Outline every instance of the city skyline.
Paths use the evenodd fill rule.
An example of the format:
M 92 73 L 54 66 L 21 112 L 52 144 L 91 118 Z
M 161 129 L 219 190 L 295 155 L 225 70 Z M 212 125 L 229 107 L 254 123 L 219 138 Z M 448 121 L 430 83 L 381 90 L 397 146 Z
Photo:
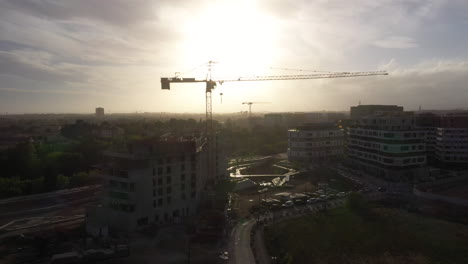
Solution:
M 112 1 L 112 9 L 106 4 L 89 1 L 68 1 L 59 4 L 53 1 L 0 1 L 0 113 L 91 113 L 96 106 L 103 106 L 109 113 L 140 112 L 204 112 L 204 85 L 187 84 L 174 86 L 170 91 L 161 91 L 160 78 L 173 76 L 176 71 L 186 73 L 182 76 L 204 78 L 207 68 L 200 67 L 193 71 L 189 70 L 209 60 L 219 61 L 214 70 L 213 75 L 234 77 L 250 75 L 272 74 L 277 75 L 298 73 L 293 71 L 271 70 L 270 67 L 312 70 L 337 71 L 387 70 L 390 76 L 343 79 L 236 83 L 224 84 L 215 90 L 213 100 L 215 113 L 229 113 L 249 110 L 240 103 L 246 101 L 269 101 L 273 104 L 255 106 L 254 111 L 262 112 L 309 111 L 341 111 L 358 104 L 397 104 L 414 111 L 421 105 L 423 109 L 445 109 L 464 108 L 468 95 L 465 91 L 468 77 L 468 37 L 461 33 L 468 23 L 468 4 L 463 1 L 360 1 L 351 3 L 340 1 L 299 1 L 285 4 L 280 1 L 237 1 L 199 2 L 181 1 L 176 5 L 169 1 Z M 219 96 L 220 92 L 224 93 L 222 105 Z

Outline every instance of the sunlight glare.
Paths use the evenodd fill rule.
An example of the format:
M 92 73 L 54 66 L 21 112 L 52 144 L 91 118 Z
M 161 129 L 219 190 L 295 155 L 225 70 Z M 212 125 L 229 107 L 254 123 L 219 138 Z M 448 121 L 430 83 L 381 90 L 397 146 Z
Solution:
M 204 11 L 186 21 L 184 30 L 185 40 L 183 46 L 184 61 L 190 62 L 194 65 L 211 60 L 219 62 L 212 75 L 219 78 L 226 77 L 234 77 L 250 75 L 260 75 L 269 66 L 273 63 L 275 56 L 274 52 L 275 34 L 275 21 L 270 17 L 257 10 L 252 1 L 224 1 L 220 3 L 215 3 L 206 8 Z

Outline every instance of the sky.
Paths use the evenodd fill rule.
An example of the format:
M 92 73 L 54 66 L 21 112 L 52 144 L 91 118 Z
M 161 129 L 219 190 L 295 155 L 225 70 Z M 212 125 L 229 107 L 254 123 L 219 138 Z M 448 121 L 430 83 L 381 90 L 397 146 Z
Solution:
M 174 84 L 169 91 L 161 89 L 160 78 L 176 76 L 206 78 L 208 60 L 216 61 L 212 71 L 213 78 L 237 78 L 243 76 L 305 74 L 321 71 L 340 72 L 386 70 L 390 75 L 338 79 L 253 82 L 231 82 L 220 85 L 213 91 L 213 109 L 215 113 L 247 111 L 249 106 L 241 104 L 246 101 L 271 102 L 252 106 L 253 111 L 341 111 L 358 104 L 395 104 L 404 106 L 406 110 L 468 108 L 468 1 L 464 0 L 267 0 L 224 0 L 220 1 L 168 0 L 0 0 L 0 113 L 91 113 L 100 105 L 109 113 L 136 112 L 205 112 L 205 97 L 203 84 Z

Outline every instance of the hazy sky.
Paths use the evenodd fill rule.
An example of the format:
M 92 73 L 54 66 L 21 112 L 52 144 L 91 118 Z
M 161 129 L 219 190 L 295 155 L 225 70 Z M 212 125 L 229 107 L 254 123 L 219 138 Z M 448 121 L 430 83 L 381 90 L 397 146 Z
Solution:
M 202 85 L 190 84 L 175 85 L 171 91 L 160 90 L 160 77 L 171 77 L 177 72 L 186 72 L 210 60 L 220 61 L 212 73 L 216 77 L 234 77 L 264 74 L 296 74 L 301 72 L 273 70 L 269 67 L 331 71 L 388 70 L 391 76 L 319 80 L 257 82 L 238 82 L 221 85 L 214 93 L 214 112 L 236 112 L 249 109 L 242 101 L 265 101 L 273 103 L 253 106 L 254 111 L 289 111 L 346 110 L 360 101 L 364 104 L 399 104 L 410 110 L 422 105 L 423 109 L 468 108 L 468 0 L 319 0 L 313 1 L 247 0 L 218 1 L 170 0 L 150 1 L 140 0 L 0 0 L 0 112 L 93 112 L 95 107 L 102 106 L 109 112 L 204 112 L 204 89 Z M 205 78 L 206 68 L 200 67 L 182 76 Z M 224 93 L 222 105 L 219 96 L 220 92 Z

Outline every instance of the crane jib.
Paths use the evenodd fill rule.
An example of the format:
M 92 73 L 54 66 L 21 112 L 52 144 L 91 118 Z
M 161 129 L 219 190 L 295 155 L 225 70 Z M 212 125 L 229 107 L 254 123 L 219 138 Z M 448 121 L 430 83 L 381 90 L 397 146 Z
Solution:
M 203 80 L 197 80 L 194 78 L 182 78 L 178 77 L 168 78 L 161 78 L 161 88 L 163 89 L 170 90 L 170 83 L 187 83 L 204 82 L 207 84 L 206 91 L 210 93 L 212 89 L 214 89 L 217 83 L 240 81 L 257 81 L 280 80 L 289 80 L 312 79 L 324 79 L 335 78 L 356 77 L 367 76 L 384 75 L 388 75 L 388 73 L 384 71 L 372 71 L 368 72 L 341 72 L 320 74 L 298 75 L 261 76 L 239 77 L 235 79 Z

